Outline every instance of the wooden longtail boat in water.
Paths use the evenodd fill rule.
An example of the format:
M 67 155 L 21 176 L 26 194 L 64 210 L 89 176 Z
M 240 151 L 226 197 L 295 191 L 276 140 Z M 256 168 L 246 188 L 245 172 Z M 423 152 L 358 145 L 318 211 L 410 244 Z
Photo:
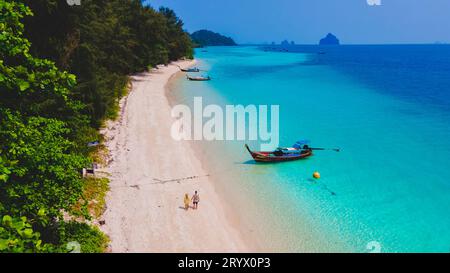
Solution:
M 245 146 L 255 161 L 260 162 L 280 162 L 296 160 L 307 158 L 313 154 L 311 149 L 307 146 L 303 148 L 278 148 L 274 151 L 252 151 L 246 143 Z
M 191 81 L 208 81 L 212 79 L 208 76 L 207 77 L 201 76 L 192 77 L 188 75 L 187 74 L 187 79 Z
M 192 68 L 189 68 L 185 69 L 181 68 L 179 69 L 183 72 L 200 72 L 200 69 L 196 67 Z

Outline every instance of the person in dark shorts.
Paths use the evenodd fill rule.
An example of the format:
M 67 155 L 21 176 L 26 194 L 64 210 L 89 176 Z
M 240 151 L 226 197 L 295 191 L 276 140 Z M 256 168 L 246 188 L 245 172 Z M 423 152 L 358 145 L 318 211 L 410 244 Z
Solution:
M 196 193 L 192 196 L 193 208 L 196 209 L 198 208 L 198 204 L 200 200 L 199 195 L 197 191 L 194 192 Z

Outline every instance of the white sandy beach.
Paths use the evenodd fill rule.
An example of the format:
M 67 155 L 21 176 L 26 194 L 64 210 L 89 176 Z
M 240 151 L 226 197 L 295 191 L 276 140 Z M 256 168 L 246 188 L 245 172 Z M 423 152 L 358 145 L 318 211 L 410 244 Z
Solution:
M 234 222 L 232 213 L 225 209 L 225 205 L 214 189 L 214 182 L 207 174 L 188 142 L 179 142 L 172 139 L 169 131 L 174 120 L 170 115 L 171 108 L 165 93 L 165 86 L 171 77 L 180 70 L 176 65 L 184 67 L 194 65 L 194 61 L 181 61 L 164 67 L 132 77 L 132 89 L 128 96 L 121 101 L 121 115 L 117 121 L 109 123 L 104 131 L 111 157 L 107 170 L 111 175 L 110 190 L 107 197 L 107 207 L 103 217 L 105 224 L 101 227 L 111 239 L 110 252 L 234 252 L 249 251 L 249 246 L 242 238 L 237 226 L 232 224 Z M 200 198 L 199 209 L 185 211 L 183 207 L 183 195 L 188 192 L 191 197 L 195 190 L 199 190 Z

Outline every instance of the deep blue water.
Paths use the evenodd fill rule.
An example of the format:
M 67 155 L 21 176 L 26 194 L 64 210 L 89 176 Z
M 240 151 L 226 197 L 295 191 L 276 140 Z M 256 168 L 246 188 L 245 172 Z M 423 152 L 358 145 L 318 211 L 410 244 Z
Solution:
M 308 53 L 312 57 L 301 65 L 323 65 L 331 67 L 366 85 L 376 91 L 392 96 L 397 96 L 402 99 L 421 104 L 426 104 L 430 107 L 437 107 L 450 112 L 450 45 L 358 45 L 324 46 L 298 45 L 285 48 L 279 46 L 261 47 L 261 50 L 279 51 L 286 50 L 291 53 Z
M 193 96 L 202 96 L 205 104 L 276 104 L 280 106 L 280 146 L 289 146 L 299 139 L 310 139 L 313 146 L 340 147 L 342 152 L 318 152 L 310 159 L 280 164 L 255 164 L 243 147 L 243 141 L 200 142 L 200 153 L 217 184 L 217 190 L 223 194 L 240 216 L 244 236 L 256 238 L 262 249 L 280 251 L 340 251 L 367 252 L 371 242 L 376 241 L 384 252 L 450 252 L 450 45 L 404 45 L 378 46 L 341 46 L 337 47 L 301 46 L 290 47 L 288 52 L 262 47 L 211 47 L 196 53 L 200 68 L 207 70 L 214 80 L 207 82 L 190 82 L 181 77 L 172 85 L 172 93 L 180 103 L 191 104 Z M 316 170 L 321 173 L 321 179 L 313 180 L 310 175 Z M 257 148 L 258 142 L 246 142 Z

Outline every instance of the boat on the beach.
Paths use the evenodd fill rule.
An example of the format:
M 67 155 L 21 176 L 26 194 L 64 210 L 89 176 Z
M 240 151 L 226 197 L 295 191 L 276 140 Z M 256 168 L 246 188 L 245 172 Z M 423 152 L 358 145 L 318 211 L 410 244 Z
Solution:
M 200 72 L 200 69 L 196 67 L 192 67 L 194 68 L 189 68 L 185 69 L 181 68 L 179 69 L 183 72 L 194 72 L 192 73 L 196 72 Z
M 245 146 L 255 161 L 260 162 L 279 162 L 297 160 L 306 158 L 313 155 L 312 150 L 307 145 L 301 148 L 296 148 L 292 147 L 288 148 L 278 148 L 273 151 L 252 151 L 246 143 Z
M 187 79 L 191 81 L 207 81 L 211 80 L 211 77 L 209 76 L 194 76 L 194 77 L 187 75 Z

